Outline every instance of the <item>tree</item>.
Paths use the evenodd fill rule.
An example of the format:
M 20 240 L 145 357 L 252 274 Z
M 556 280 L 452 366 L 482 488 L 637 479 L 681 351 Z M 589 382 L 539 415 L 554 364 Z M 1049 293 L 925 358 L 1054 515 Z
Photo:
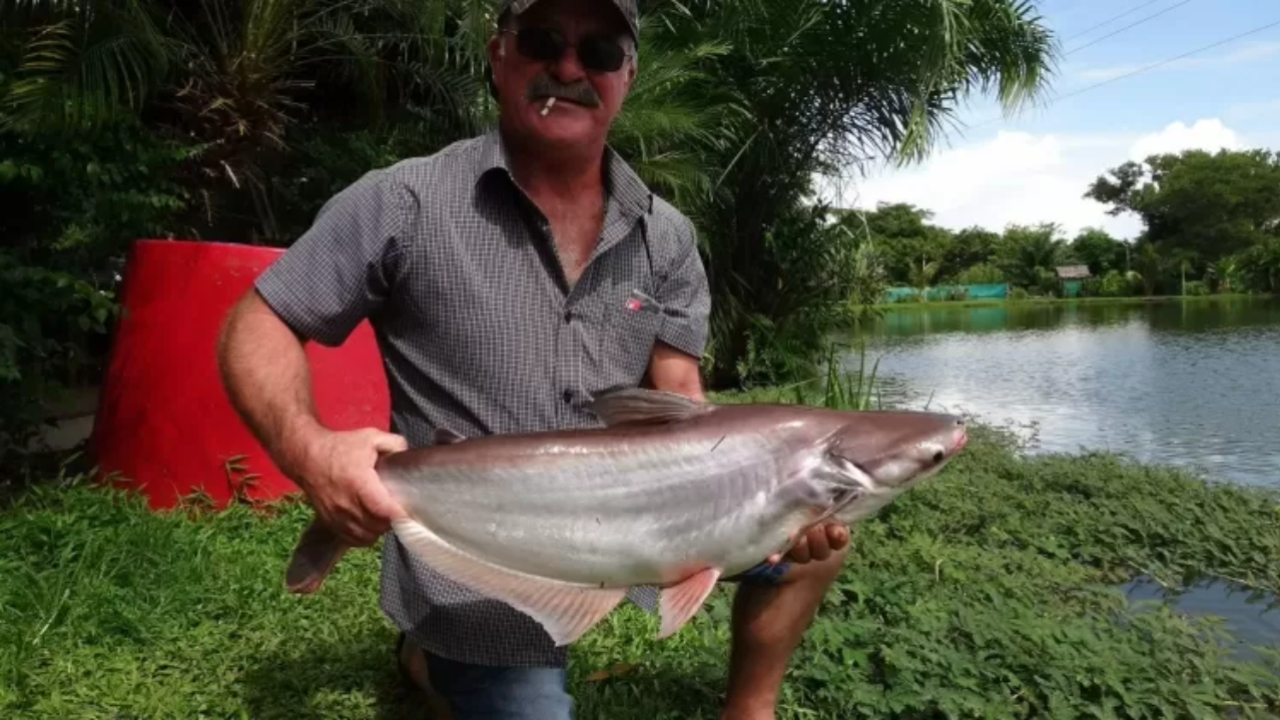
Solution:
M 1239 253 L 1280 232 L 1280 155 L 1263 150 L 1205 152 L 1201 150 L 1190 150 L 1177 154 L 1153 155 L 1143 163 L 1127 162 L 1095 180 L 1085 196 L 1112 206 L 1108 214 L 1135 213 L 1145 224 L 1145 238 L 1167 256 L 1179 251 L 1192 261 L 1193 270 L 1198 276 L 1219 259 Z
M 811 197 L 816 174 L 833 174 L 875 158 L 902 164 L 924 158 L 966 95 L 989 90 L 1009 109 L 1043 91 L 1053 54 L 1052 36 L 1027 0 L 902 0 L 893 3 L 833 2 L 817 0 L 686 0 L 690 22 L 675 24 L 677 32 L 696 34 L 710 32 L 729 41 L 732 51 L 712 61 L 712 81 L 704 87 L 708 98 L 727 96 L 746 111 L 746 120 L 736 125 L 741 140 L 708 156 L 715 188 L 700 223 L 707 242 L 714 314 L 708 381 L 712 387 L 786 379 L 781 367 L 804 367 L 803 362 L 753 363 L 749 378 L 740 363 L 760 331 L 790 337 L 773 339 L 805 358 L 818 359 L 826 338 L 842 320 L 825 309 L 847 297 L 848 289 L 807 287 L 799 292 L 810 301 L 779 308 L 770 293 L 781 284 L 805 283 L 802 277 L 780 275 L 787 268 L 815 278 L 823 275 L 794 256 L 808 246 L 808 239 L 789 238 L 780 231 Z M 651 8 L 676 5 L 674 0 L 651 4 Z
M 997 263 L 1012 283 L 1024 287 L 1048 290 L 1054 278 L 1053 272 L 1066 258 L 1066 243 L 1057 235 L 1058 227 L 1050 222 L 1034 226 L 1010 225 L 1006 230 L 1000 244 Z
M 916 280 L 922 264 L 933 263 L 934 268 L 930 275 L 930 281 L 944 270 L 944 259 L 951 248 L 951 233 L 928 223 L 932 216 L 931 212 L 907 203 L 880 203 L 876 210 L 865 215 L 865 221 L 870 235 L 876 242 L 884 261 L 887 278 L 894 283 L 918 287 Z
M 989 264 L 995 259 L 1000 243 L 1001 235 L 976 226 L 967 228 L 955 233 L 943 260 L 943 277 L 955 277 L 976 266 Z
M 840 265 L 856 258 L 860 239 L 832 230 L 830 208 L 812 201 L 815 175 L 836 173 L 874 158 L 905 164 L 925 157 L 964 98 L 989 90 L 1009 109 L 1044 90 L 1053 52 L 1052 39 L 1029 0 L 902 0 L 890 3 L 814 0 L 652 0 L 646 4 L 640 79 L 611 140 L 644 178 L 697 223 L 714 297 L 708 380 L 712 387 L 782 379 L 807 370 L 846 318 L 857 275 Z M 360 173 L 404 156 L 429 153 L 493 120 L 484 75 L 483 43 L 494 26 L 494 0 L 336 0 L 88 0 L 80 4 L 34 0 L 1 3 L 0 134 L 75 142 L 126 120 L 141 127 L 149 141 L 173 141 L 193 151 L 178 175 L 193 202 L 189 212 L 166 219 L 179 235 L 288 245 L 324 200 Z
M 1102 277 L 1110 270 L 1127 271 L 1127 245 L 1098 228 L 1085 228 L 1069 244 L 1069 253 L 1075 260 L 1088 266 L 1091 274 L 1095 277 Z

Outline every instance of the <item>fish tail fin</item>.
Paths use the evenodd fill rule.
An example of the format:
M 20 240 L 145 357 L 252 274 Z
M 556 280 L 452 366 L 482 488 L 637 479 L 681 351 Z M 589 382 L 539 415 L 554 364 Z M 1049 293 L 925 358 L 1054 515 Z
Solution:
M 285 584 L 289 592 L 299 594 L 311 594 L 319 590 L 333 569 L 349 548 L 339 536 L 322 523 L 319 518 L 315 518 L 304 531 L 295 548 L 286 571 Z

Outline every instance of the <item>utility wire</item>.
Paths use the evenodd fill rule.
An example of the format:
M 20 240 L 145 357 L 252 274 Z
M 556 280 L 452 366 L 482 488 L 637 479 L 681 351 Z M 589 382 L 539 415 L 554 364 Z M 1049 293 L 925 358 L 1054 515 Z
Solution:
M 1273 22 L 1193 50 L 1152 64 L 1138 69 L 1061 96 L 1056 100 L 1061 100 L 1081 94 L 1088 91 L 1171 63 L 1199 53 L 1275 27 L 1280 26 L 1280 20 Z
M 1065 42 L 1087 34 L 1095 30 L 1108 24 L 1156 3 L 1165 1 L 1163 0 L 1150 0 L 1129 10 L 1109 18 L 1097 24 L 1064 39 Z
M 1058 97 L 1050 101 L 1049 105 L 1081 94 L 1117 81 L 1143 73 L 1188 57 L 1276 27 L 1280 27 L 1280 19 L 1268 24 L 1258 27 L 1173 57 L 1168 58 L 1118 76 L 1105 80 Z M 969 126 L 971 128 L 981 127 L 1002 120 L 1004 116 L 997 116 L 989 120 Z
M 1193 0 L 1183 0 L 1178 3 L 1121 28 L 1101 37 L 1065 52 L 1064 55 L 1070 55 L 1078 51 L 1096 44 L 1121 33 L 1150 21 L 1190 2 Z

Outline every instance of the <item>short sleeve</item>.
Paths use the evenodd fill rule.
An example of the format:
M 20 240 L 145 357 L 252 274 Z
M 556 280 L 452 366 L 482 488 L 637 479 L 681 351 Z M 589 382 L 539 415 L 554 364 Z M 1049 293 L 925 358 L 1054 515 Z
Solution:
M 254 285 L 269 306 L 295 331 L 326 346 L 340 346 L 360 323 L 376 313 L 385 303 L 399 270 L 409 196 L 387 171 L 370 172 L 325 203 L 312 226 L 261 274 Z
M 657 300 L 664 307 L 664 320 L 658 335 L 659 340 L 697 358 L 701 358 L 706 346 L 711 302 L 707 277 L 698 249 L 696 234 L 691 223 L 682 218 L 683 222 L 677 224 L 676 248 L 665 276 L 658 290 Z

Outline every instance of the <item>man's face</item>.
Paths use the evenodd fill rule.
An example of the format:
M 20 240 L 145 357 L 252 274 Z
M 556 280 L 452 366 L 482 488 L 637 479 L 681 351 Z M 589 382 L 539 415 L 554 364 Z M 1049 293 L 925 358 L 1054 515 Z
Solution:
M 518 18 L 513 30 L 527 34 L 519 40 L 513 32 L 502 32 L 489 42 L 489 58 L 507 127 L 522 135 L 531 136 L 545 142 L 570 145 L 606 137 L 613 119 L 620 109 L 635 74 L 633 58 L 625 58 L 617 70 L 600 69 L 619 47 L 627 53 L 633 52 L 626 23 L 611 4 L 597 0 L 541 0 Z M 550 112 L 542 114 L 549 97 L 557 98 Z M 555 54 L 556 48 L 562 49 L 554 59 L 540 59 Z

